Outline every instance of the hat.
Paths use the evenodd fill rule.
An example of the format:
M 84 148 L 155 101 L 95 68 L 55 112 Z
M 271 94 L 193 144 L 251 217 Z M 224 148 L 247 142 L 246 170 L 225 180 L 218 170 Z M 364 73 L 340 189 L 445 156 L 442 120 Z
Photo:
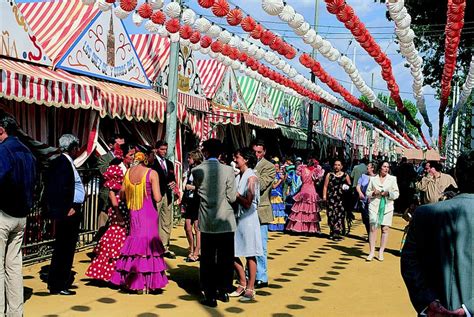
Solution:
M 272 160 L 273 164 L 274 162 L 275 164 L 280 162 L 279 158 L 277 157 L 273 157 Z
M 300 157 L 296 157 L 295 161 L 302 161 L 302 158 Z

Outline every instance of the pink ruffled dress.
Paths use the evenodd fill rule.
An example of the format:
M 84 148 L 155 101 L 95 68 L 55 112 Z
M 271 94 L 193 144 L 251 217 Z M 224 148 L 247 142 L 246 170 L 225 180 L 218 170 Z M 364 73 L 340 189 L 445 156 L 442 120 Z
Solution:
M 324 171 L 320 165 L 309 167 L 301 164 L 298 168 L 297 173 L 301 176 L 302 186 L 299 192 L 293 197 L 295 201 L 288 219 L 288 223 L 286 229 L 290 231 L 302 233 L 313 233 L 320 232 L 320 227 L 319 223 L 321 219 L 317 202 L 320 200 L 315 188 L 315 182 L 321 178 L 324 174 Z
M 168 283 L 168 279 L 165 272 L 167 268 L 163 257 L 165 250 L 158 233 L 158 213 L 154 206 L 150 178 L 150 169 L 142 181 L 146 181 L 146 194 L 143 200 L 142 208 L 138 210 L 130 210 L 130 234 L 126 239 L 110 281 L 114 284 L 124 287 L 129 290 L 137 291 L 142 290 L 155 290 L 164 288 Z M 132 184 L 129 186 L 136 186 Z

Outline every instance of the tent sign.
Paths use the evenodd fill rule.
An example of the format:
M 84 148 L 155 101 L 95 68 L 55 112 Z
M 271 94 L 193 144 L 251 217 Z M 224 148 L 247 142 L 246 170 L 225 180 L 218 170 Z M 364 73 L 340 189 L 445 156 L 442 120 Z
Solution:
M 148 80 L 142 65 L 130 40 L 129 36 L 121 20 L 113 14 L 113 9 L 105 12 L 100 12 L 89 24 L 71 47 L 61 59 L 57 67 L 69 71 L 137 87 L 144 88 L 150 88 L 150 84 Z

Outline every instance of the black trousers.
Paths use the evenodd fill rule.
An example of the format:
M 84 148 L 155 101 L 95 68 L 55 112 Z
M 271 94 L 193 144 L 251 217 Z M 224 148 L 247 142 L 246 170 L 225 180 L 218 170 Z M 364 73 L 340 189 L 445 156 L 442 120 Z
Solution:
M 55 227 L 56 235 L 54 245 L 54 250 L 50 266 L 48 277 L 48 289 L 53 292 L 56 292 L 67 289 L 71 286 L 73 279 L 71 273 L 75 252 L 76 245 L 78 240 L 79 232 L 79 227 L 82 216 L 80 212 L 80 207 L 76 209 L 75 205 L 76 212 L 74 215 L 60 220 L 55 220 Z
M 233 266 L 234 258 L 234 232 L 224 233 L 205 233 L 201 232 L 201 247 L 200 270 L 200 278 L 201 286 L 207 298 L 215 298 L 218 292 L 231 292 L 234 268 Z

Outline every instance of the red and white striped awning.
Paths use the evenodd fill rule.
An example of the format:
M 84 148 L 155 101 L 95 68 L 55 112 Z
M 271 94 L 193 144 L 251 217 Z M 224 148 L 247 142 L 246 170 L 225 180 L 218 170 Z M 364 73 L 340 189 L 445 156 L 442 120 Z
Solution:
M 275 129 L 278 127 L 275 121 L 270 120 L 261 118 L 249 113 L 243 113 L 245 122 L 252 125 L 263 128 L 270 129 Z
M 41 44 L 47 55 L 54 63 L 58 61 L 87 25 L 99 12 L 97 6 L 88 6 L 83 4 L 81 0 L 55 0 L 57 1 L 20 3 L 17 4 L 39 42 Z
M 198 111 L 207 112 L 209 111 L 209 104 L 208 100 L 203 97 L 188 94 L 178 91 L 178 106 L 184 107 L 183 111 L 187 111 L 184 109 L 193 109 Z M 162 95 L 166 98 L 167 98 L 168 94 L 168 90 L 164 88 L 163 87 L 160 91 Z
M 1 85 L 0 97 L 31 103 L 43 104 L 43 105 L 78 109 L 79 108 L 96 110 L 100 111 L 102 108 L 100 97 L 100 89 L 91 84 L 88 84 L 82 81 L 78 80 L 78 77 L 61 70 L 54 71 L 44 67 L 32 65 L 27 63 L 9 60 L 1 58 L 0 61 L 0 87 Z
M 208 113 L 209 120 L 211 123 L 216 124 L 226 124 L 239 125 L 241 122 L 241 118 L 242 114 L 241 113 L 229 111 L 224 109 L 220 109 L 213 106 L 212 111 L 209 115 Z
M 156 34 L 132 34 L 130 37 L 142 64 L 147 76 L 151 81 L 155 81 L 160 72 L 169 60 L 170 52 L 170 43 L 168 38 L 162 37 Z
M 227 69 L 227 66 L 220 62 L 214 59 L 209 59 L 207 60 L 197 60 L 197 65 L 202 87 L 206 97 L 210 99 L 214 98 L 216 92 L 219 87 Z
M 142 89 L 99 81 L 83 76 L 74 75 L 62 70 L 50 70 L 49 68 L 11 60 L 0 59 L 0 97 L 50 106 L 90 109 L 99 111 L 102 117 L 106 116 L 147 121 L 164 121 L 166 104 L 159 94 L 150 89 Z

